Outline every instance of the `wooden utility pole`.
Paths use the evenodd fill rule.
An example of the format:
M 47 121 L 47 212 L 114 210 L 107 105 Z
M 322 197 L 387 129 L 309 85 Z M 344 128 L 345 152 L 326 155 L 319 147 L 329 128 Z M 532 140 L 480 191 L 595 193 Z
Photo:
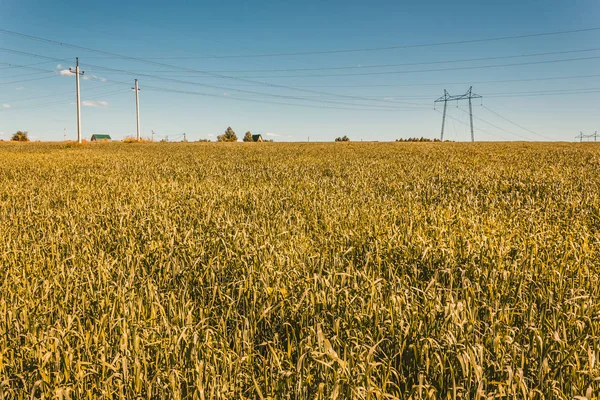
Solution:
M 76 99 L 77 119 L 78 139 L 78 143 L 81 144 L 82 142 L 81 119 L 81 113 L 80 90 L 80 75 L 84 75 L 84 72 L 80 72 L 78 62 L 78 58 L 76 58 L 76 66 L 74 71 L 69 67 L 70 72 L 76 74 Z

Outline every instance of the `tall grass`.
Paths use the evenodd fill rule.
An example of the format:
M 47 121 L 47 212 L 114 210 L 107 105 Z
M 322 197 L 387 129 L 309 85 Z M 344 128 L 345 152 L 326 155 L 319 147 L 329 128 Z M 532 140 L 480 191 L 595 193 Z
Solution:
M 267 144 L 252 146 L 209 144 L 146 144 L 137 146 L 110 143 L 68 148 L 55 144 L 1 145 L 0 153 L 0 398 L 127 399 L 373 399 L 596 398 L 600 392 L 600 175 L 600 146 L 559 144 Z

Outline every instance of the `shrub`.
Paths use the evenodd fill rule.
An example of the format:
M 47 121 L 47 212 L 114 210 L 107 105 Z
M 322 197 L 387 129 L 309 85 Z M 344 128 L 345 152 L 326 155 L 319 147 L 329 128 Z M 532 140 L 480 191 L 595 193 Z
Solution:
M 11 141 L 28 142 L 29 140 L 27 131 L 18 131 L 11 137 Z

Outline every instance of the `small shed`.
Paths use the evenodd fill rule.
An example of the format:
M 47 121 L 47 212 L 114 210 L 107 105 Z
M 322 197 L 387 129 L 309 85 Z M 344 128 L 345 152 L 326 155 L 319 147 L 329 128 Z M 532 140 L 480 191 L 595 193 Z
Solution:
M 252 141 L 255 142 L 263 142 L 262 135 L 258 134 L 253 134 L 252 137 Z
M 110 135 L 106 134 L 95 134 L 91 136 L 91 141 L 111 141 L 111 139 Z

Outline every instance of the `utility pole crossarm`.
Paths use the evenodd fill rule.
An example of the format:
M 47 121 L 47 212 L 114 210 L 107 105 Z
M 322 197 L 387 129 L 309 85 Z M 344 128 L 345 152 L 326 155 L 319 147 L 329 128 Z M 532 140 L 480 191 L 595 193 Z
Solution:
M 448 101 L 451 96 L 450 97 L 448 93 L 445 89 L 444 91 L 444 95 L 439 98 L 433 102 L 436 103 Z
M 480 95 L 475 93 L 472 93 L 472 88 L 466 93 L 461 95 L 457 95 L 451 96 L 448 94 L 446 90 L 444 96 L 442 96 L 433 102 L 436 103 L 442 102 L 446 101 L 449 101 L 466 100 L 470 98 L 473 99 L 478 98 L 482 98 L 484 97 Z

